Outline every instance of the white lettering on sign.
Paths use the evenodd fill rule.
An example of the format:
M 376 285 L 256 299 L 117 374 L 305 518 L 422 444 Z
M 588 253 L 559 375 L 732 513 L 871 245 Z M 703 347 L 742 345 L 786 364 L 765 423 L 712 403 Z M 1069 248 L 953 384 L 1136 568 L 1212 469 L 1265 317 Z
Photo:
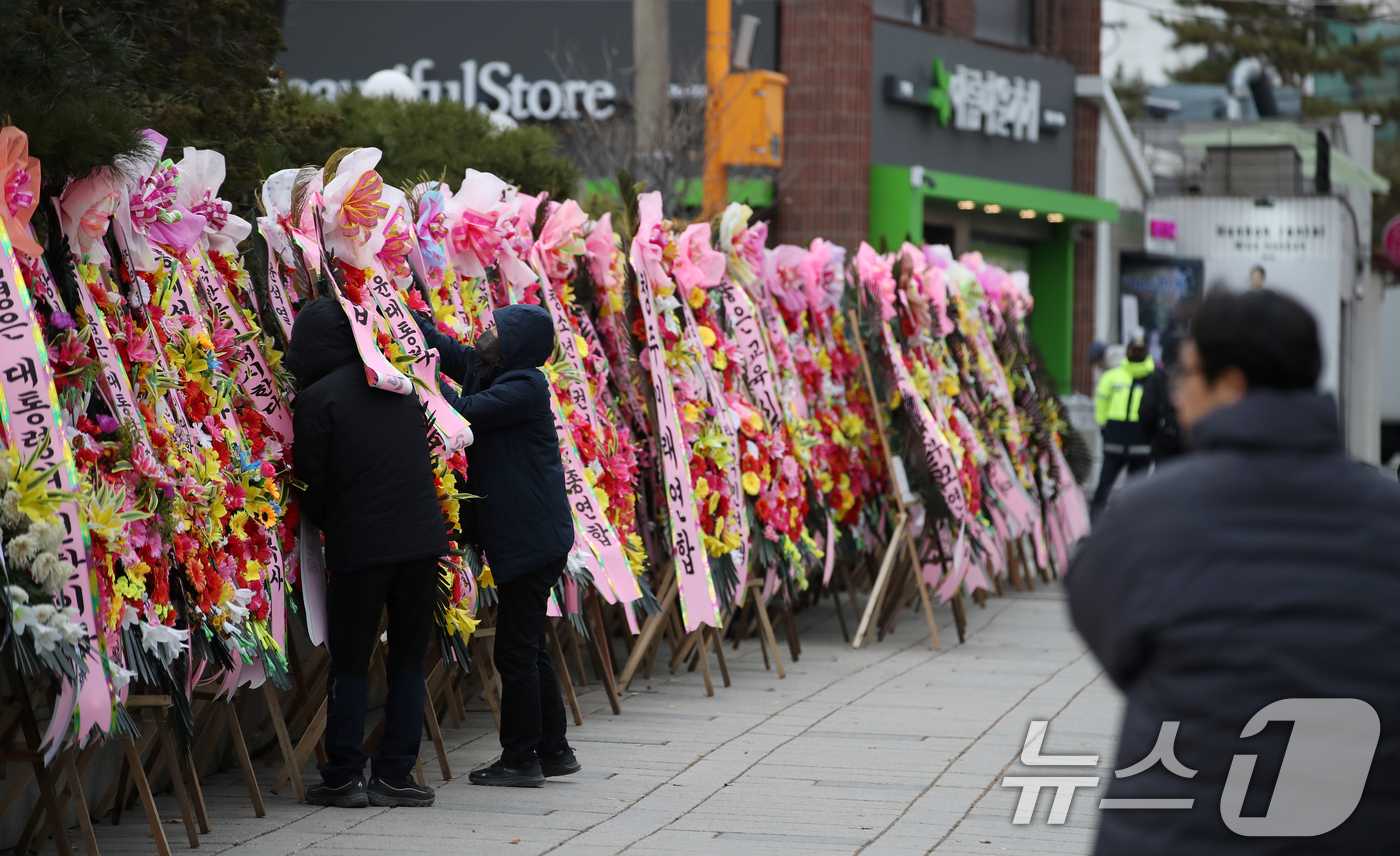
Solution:
M 587 117 L 597 120 L 608 119 L 616 113 L 617 87 L 607 79 L 530 80 L 513 71 L 509 62 L 467 60 L 458 64 L 460 79 L 432 79 L 425 75 L 436 67 L 435 60 L 424 58 L 415 61 L 412 65 L 400 64 L 393 67 L 409 76 L 418 89 L 420 99 L 436 103 L 442 100 L 459 101 L 468 107 L 476 107 L 519 120 L 553 121 L 558 120 L 572 121 Z M 358 89 L 364 81 L 338 80 L 327 78 L 308 82 L 303 79 L 290 79 L 288 83 L 303 90 L 332 100 L 352 88 Z
M 981 131 L 989 136 L 1011 137 L 1016 140 L 1038 141 L 1040 121 L 1040 82 L 1033 79 L 1003 76 L 993 71 L 981 71 L 958 64 L 948 83 L 948 95 L 954 112 L 954 126 L 960 131 Z

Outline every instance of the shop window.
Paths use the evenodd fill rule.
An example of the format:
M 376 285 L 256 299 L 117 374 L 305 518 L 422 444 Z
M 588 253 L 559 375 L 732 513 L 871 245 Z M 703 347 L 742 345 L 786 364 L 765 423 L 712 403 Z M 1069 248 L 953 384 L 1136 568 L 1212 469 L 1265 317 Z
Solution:
M 877 17 L 887 18 L 915 24 L 921 24 L 926 20 L 925 9 L 925 0 L 873 0 L 872 8 L 873 14 Z
M 976 0 L 976 12 L 975 35 L 978 39 L 1023 47 L 1033 44 L 1032 36 L 1033 24 L 1032 0 Z

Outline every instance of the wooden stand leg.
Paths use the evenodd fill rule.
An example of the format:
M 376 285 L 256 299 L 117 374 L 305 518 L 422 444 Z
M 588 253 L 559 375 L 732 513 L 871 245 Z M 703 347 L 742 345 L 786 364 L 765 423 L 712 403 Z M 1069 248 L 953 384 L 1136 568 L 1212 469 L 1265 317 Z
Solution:
M 606 628 L 598 596 L 595 591 L 586 598 L 585 609 L 586 622 L 591 616 L 592 624 L 590 631 L 590 645 L 601 664 L 601 680 L 612 710 L 615 715 L 620 715 L 621 711 L 616 682 L 614 677 Z
M 701 625 L 692 635 L 702 642 L 696 649 L 704 680 L 706 696 L 711 698 L 714 694 L 714 687 L 709 664 L 708 649 L 708 643 L 703 641 L 707 639 L 706 632 L 709 628 L 705 625 Z
M 755 598 L 754 605 L 763 636 L 763 643 L 772 655 L 773 661 L 780 679 L 785 679 L 785 671 L 768 611 L 762 596 L 763 582 L 758 580 L 750 580 L 751 589 L 750 596 Z
M 228 725 L 236 756 L 245 779 L 256 817 L 264 817 L 266 813 L 261 794 L 257 784 L 255 772 L 248 751 L 237 712 L 233 704 L 224 702 L 224 716 Z
M 85 848 L 90 856 L 98 856 L 99 852 L 92 823 L 83 791 L 78 766 L 74 760 L 72 751 L 64 752 L 64 767 L 67 779 L 67 789 L 73 803 L 84 839 Z
M 424 717 L 427 729 L 435 748 L 442 776 L 444 781 L 450 781 L 452 777 L 444 742 L 432 696 L 431 685 L 425 677 L 427 688 L 425 695 Z
M 281 707 L 280 698 L 270 681 L 264 681 L 263 688 L 265 697 L 276 733 L 279 747 L 286 766 L 289 770 L 295 796 L 298 802 L 305 803 L 305 791 L 302 779 L 300 766 L 294 763 L 295 752 Z M 280 787 L 272 789 L 272 793 L 277 793 Z
M 270 792 L 277 794 L 290 776 L 299 776 L 300 771 L 309 758 L 326 725 L 327 699 L 323 698 L 319 707 L 290 758 L 274 782 Z M 298 800 L 304 802 L 304 793 Z
M 575 725 L 580 726 L 584 723 L 573 686 L 573 682 L 565 660 L 558 636 L 552 623 L 547 620 L 545 625 L 546 639 L 565 698 L 568 703 L 573 715 Z
M 131 774 L 143 804 L 159 856 L 171 856 L 168 841 L 147 780 L 144 774 L 141 757 L 130 737 L 122 736 L 121 739 Z
M 170 769 L 171 781 L 175 791 L 191 848 L 197 848 L 199 844 L 197 825 L 190 797 L 180 769 L 180 756 L 178 752 L 163 709 L 153 707 L 151 711 L 155 720 L 162 751 L 166 754 Z
M 723 643 L 720 631 L 714 628 L 707 628 L 706 631 L 711 638 L 718 661 L 724 686 L 729 688 L 732 684 L 727 668 L 727 664 L 723 650 Z
M 850 635 L 844 615 L 844 611 L 841 602 L 840 593 L 833 589 L 827 587 L 827 590 L 830 594 L 835 607 L 844 642 L 850 644 Z
M 621 693 L 627 691 L 636 673 L 651 650 L 654 642 L 659 642 L 658 636 L 669 619 L 669 611 L 674 608 L 675 601 L 678 595 L 678 589 L 674 584 L 667 588 L 661 604 L 662 609 L 661 614 L 647 617 L 640 630 L 637 640 L 618 680 L 618 688 Z
M 883 594 L 894 562 L 903 545 L 901 540 L 904 528 L 907 524 L 907 517 L 902 511 L 896 519 L 895 529 L 887 546 L 861 620 L 858 626 L 852 646 L 857 649 L 861 646 L 872 626 L 883 598 Z
M 954 596 L 951 603 L 954 615 L 956 628 L 960 643 L 965 642 L 966 634 L 966 619 L 965 608 L 963 603 L 961 589 Z

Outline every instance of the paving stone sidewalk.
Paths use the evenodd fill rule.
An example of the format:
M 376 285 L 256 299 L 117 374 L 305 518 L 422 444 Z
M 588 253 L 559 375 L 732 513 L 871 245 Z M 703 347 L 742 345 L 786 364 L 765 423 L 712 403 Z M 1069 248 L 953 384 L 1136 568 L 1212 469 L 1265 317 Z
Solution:
M 423 763 L 438 796 L 435 808 L 349 810 L 298 805 L 289 788 L 267 798 L 267 817 L 255 819 L 242 780 L 233 772 L 210 776 L 205 789 L 214 831 L 202 838 L 200 852 L 258 856 L 383 853 L 596 856 L 660 854 L 899 854 L 952 853 L 1079 854 L 1091 851 L 1100 792 L 1109 779 L 1122 700 L 1070 626 L 1061 588 L 1041 586 L 1035 592 L 990 599 L 985 609 L 969 608 L 969 639 L 959 646 L 947 607 L 936 609 L 944 648 L 934 652 L 920 615 L 905 613 L 895 634 L 858 652 L 844 644 L 829 600 L 798 616 L 804 653 L 782 681 L 765 669 L 755 640 L 729 654 L 733 685 L 706 699 L 698 672 L 636 680 L 619 717 L 611 714 L 600 690 L 581 695 L 586 722 L 569 733 L 585 771 L 537 789 L 497 789 L 469 786 L 466 772 L 495 759 L 499 750 L 489 716 L 478 704 L 460 728 L 444 731 L 454 780 L 442 783 L 431 743 L 424 741 Z M 1020 790 L 998 786 L 1004 775 L 1099 776 L 1101 788 L 1076 791 L 1067 824 L 1047 826 L 1051 792 L 1042 793 L 1031 824 L 1011 824 Z M 1097 768 L 1024 768 L 1017 761 L 1031 720 L 1051 720 L 1043 754 L 1100 756 Z M 139 808 L 118 827 L 98 825 L 98 840 L 104 856 L 153 853 L 152 840 Z M 174 853 L 186 849 L 182 827 L 167 826 Z M 164 817 L 179 817 L 172 799 L 164 797 Z M 273 777 L 258 763 L 264 790 Z

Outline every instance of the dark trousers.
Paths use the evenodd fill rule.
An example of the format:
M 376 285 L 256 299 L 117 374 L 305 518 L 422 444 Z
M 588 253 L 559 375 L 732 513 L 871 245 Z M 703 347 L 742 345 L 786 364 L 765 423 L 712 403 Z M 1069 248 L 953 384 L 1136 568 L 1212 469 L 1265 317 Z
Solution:
M 1109 452 L 1105 452 L 1102 464 L 1099 481 L 1091 507 L 1091 517 L 1096 519 L 1106 505 L 1114 484 L 1123 468 L 1126 467 L 1130 476 L 1148 468 L 1151 462 L 1151 455 L 1143 455 Z
M 373 775 L 386 780 L 400 780 L 411 775 L 417 760 L 424 719 L 425 696 L 424 669 L 426 652 L 436 630 L 433 614 L 438 560 L 434 557 L 332 573 L 327 593 L 328 645 L 331 657 L 326 729 L 324 736 L 327 763 L 320 768 L 323 779 L 335 784 L 361 775 L 367 762 L 362 747 L 365 736 L 367 673 L 376 640 L 382 611 L 388 609 L 387 694 L 385 704 L 385 732 L 373 759 Z
M 553 756 L 569 748 L 566 739 L 566 717 L 559 684 L 545 641 L 546 610 L 550 591 L 558 580 L 566 564 L 566 557 L 513 580 L 498 584 L 499 605 L 494 650 L 494 663 L 502 682 L 500 742 L 502 746 L 502 761 L 513 767 L 526 766 L 537 757 Z

